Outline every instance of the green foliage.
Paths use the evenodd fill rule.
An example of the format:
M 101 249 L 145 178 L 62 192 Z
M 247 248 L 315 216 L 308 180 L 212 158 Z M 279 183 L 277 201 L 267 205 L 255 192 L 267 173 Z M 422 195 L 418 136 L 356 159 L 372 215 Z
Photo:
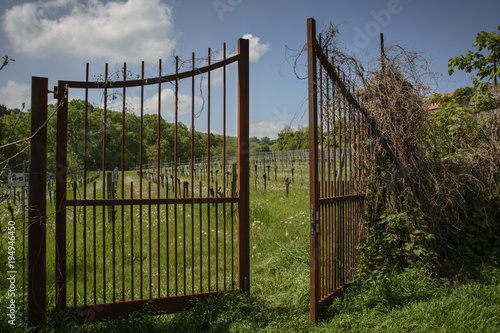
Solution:
M 445 160 L 449 158 L 451 154 L 455 154 L 460 152 L 467 148 L 481 145 L 480 126 L 472 110 L 468 108 L 458 107 L 454 104 L 446 104 L 435 111 L 429 113 L 430 126 L 425 134 L 425 138 L 433 148 L 427 151 L 427 156 L 430 160 L 439 161 Z
M 201 302 L 197 301 L 193 303 L 194 307 L 183 313 L 173 315 L 171 320 L 166 328 L 176 332 L 228 332 L 239 323 L 244 322 L 247 328 L 258 327 L 263 318 L 267 315 L 261 312 L 263 305 L 261 300 L 251 295 L 235 292 L 230 293 L 223 293 L 215 297 L 211 298 L 206 302 Z
M 492 92 L 494 90 L 493 86 L 486 83 L 481 82 L 477 86 L 473 95 L 471 98 L 471 101 L 476 109 L 480 111 L 484 111 L 491 110 L 498 107 L 498 102 L 499 104 L 498 98 L 499 97 L 495 98 Z
M 266 136 L 259 139 L 258 138 L 254 136 L 249 138 L 250 146 L 250 151 L 253 152 L 268 152 L 272 150 L 276 143 L 276 140 L 272 140 L 268 137 Z
M 85 158 L 88 170 L 96 170 L 102 168 L 103 133 L 106 129 L 106 140 L 105 145 L 106 163 L 105 168 L 110 169 L 121 165 L 121 154 L 123 117 L 125 116 L 124 146 L 125 160 L 125 170 L 134 169 L 139 162 L 139 154 L 141 142 L 140 129 L 141 124 L 140 117 L 132 113 L 107 110 L 105 115 L 103 109 L 87 104 L 87 127 L 86 158 L 84 154 L 84 145 L 85 101 L 75 99 L 68 102 L 68 170 L 77 171 L 81 169 Z M 158 126 L 158 115 L 145 114 L 143 118 L 143 133 L 142 137 L 143 157 L 142 163 L 156 162 L 158 145 L 158 127 L 160 130 L 160 159 L 169 161 L 174 159 L 175 125 L 160 118 Z M 2 106 L 0 120 L 0 146 L 30 137 L 30 111 L 8 110 Z M 9 166 L 21 165 L 23 161 L 29 159 L 29 139 L 21 143 L 4 148 L 0 152 L 0 162 L 9 161 Z M 191 132 L 185 124 L 179 123 L 177 129 L 177 159 L 186 161 L 191 155 Z M 47 149 L 49 171 L 55 170 L 57 117 L 53 116 L 49 121 L 47 127 L 48 142 Z M 207 133 L 194 132 L 194 156 L 199 157 L 207 154 Z M 212 133 L 210 137 L 210 155 L 215 156 L 222 155 L 223 137 Z M 226 154 L 235 154 L 237 150 L 237 137 L 226 137 Z M 56 109 L 56 105 L 48 105 L 48 116 L 52 115 Z
M 29 142 L 21 140 L 28 138 L 30 134 L 30 112 L 22 112 L 17 109 L 8 110 L 7 108 L 3 107 L 0 117 L 0 146 L 10 144 L 9 146 L 0 149 L 0 162 L 2 168 L 12 168 L 13 171 L 23 171 L 23 161 L 28 160 L 29 156 Z M 19 142 L 16 144 L 12 144 L 10 143 Z
M 466 106 L 473 96 L 475 92 L 474 88 L 470 87 L 463 87 L 465 88 L 460 88 L 456 89 L 452 97 L 453 101 L 459 105 L 461 105 Z
M 426 267 L 408 268 L 401 272 L 388 272 L 377 279 L 368 281 L 364 283 L 360 280 L 351 285 L 341 299 L 336 299 L 323 317 L 325 322 L 321 324 L 321 331 L 336 332 L 459 332 L 467 331 L 474 332 L 497 332 L 500 328 L 497 314 L 500 309 L 500 292 L 498 278 L 489 279 L 494 275 L 498 276 L 500 272 L 497 265 L 493 266 L 485 265 L 485 269 L 477 281 L 467 281 L 461 284 L 453 284 L 444 279 L 432 277 L 433 272 Z
M 278 134 L 278 138 L 276 143 L 277 147 L 277 150 L 292 150 L 307 149 L 309 146 L 309 132 L 308 127 L 300 127 L 294 132 L 291 127 L 288 125 Z
M 0 104 L 0 117 L 6 115 L 10 113 L 9 109 L 4 105 L 2 104 Z
M 477 77 L 473 78 L 474 87 L 485 80 L 491 80 L 495 76 L 500 76 L 500 66 L 497 66 L 495 73 L 493 64 L 495 55 L 497 59 L 500 58 L 500 32 L 489 32 L 481 31 L 477 36 L 473 46 L 478 48 L 475 52 L 469 50 L 466 55 L 462 55 L 449 59 L 448 64 L 448 71 L 449 75 L 452 75 L 456 69 L 470 73 L 473 71 L 477 71 Z M 500 31 L 500 24 L 497 29 Z
M 425 184 L 428 189 L 426 208 L 428 218 L 428 224 L 438 238 L 433 246 L 442 262 L 449 270 L 452 266 L 473 265 L 492 253 L 498 253 L 500 246 L 500 230 L 499 187 L 500 175 L 497 146 L 499 137 L 497 131 L 498 121 L 494 113 L 481 111 L 487 104 L 484 99 L 476 108 L 460 107 L 454 102 L 442 103 L 439 109 L 428 114 L 429 126 L 424 137 L 427 147 L 425 165 L 430 173 Z M 483 96 L 491 99 L 490 104 L 498 103 L 488 90 Z M 480 88 L 476 87 L 472 102 L 479 98 Z M 464 89 L 464 94 L 470 96 L 471 89 Z M 457 100 L 461 99 L 460 94 L 452 98 Z
M 260 143 L 259 148 L 257 151 L 258 152 L 269 152 L 270 150 L 270 149 L 269 145 L 268 145 L 264 143 Z
M 361 260 L 359 266 L 361 272 L 365 275 L 378 274 L 382 272 L 395 269 L 397 267 L 405 267 L 421 262 L 428 262 L 436 255 L 430 244 L 435 238 L 435 235 L 430 232 L 428 227 L 425 222 L 423 214 L 416 209 L 411 209 L 404 212 L 390 211 L 392 212 L 385 211 L 379 216 L 368 216 L 365 223 L 366 235 L 360 247 L 362 251 Z

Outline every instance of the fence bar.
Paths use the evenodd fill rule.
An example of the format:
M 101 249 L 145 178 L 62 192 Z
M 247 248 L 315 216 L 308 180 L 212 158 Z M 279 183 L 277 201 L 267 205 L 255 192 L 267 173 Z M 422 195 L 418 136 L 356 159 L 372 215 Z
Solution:
M 165 234 L 166 240 L 165 245 L 166 259 L 165 257 L 166 263 L 166 281 L 165 285 L 166 289 L 166 296 L 168 297 L 170 294 L 170 268 L 169 264 L 170 260 L 169 255 L 169 207 L 167 203 L 165 206 Z M 167 178 L 165 185 L 165 197 L 168 198 L 169 194 L 169 183 Z
M 123 87 L 122 106 L 122 133 L 121 156 L 121 198 L 124 199 L 125 193 L 125 144 L 126 112 L 126 89 L 127 88 Z M 123 302 L 125 299 L 125 240 L 124 236 L 125 224 L 125 207 L 121 205 L 121 278 L 122 300 Z M 123 80 L 126 81 L 127 79 L 127 65 L 124 61 L 123 74 Z
M 87 145 L 88 119 L 88 89 L 85 89 L 84 121 L 84 132 L 83 171 L 83 200 L 86 200 L 87 196 L 87 161 L 86 157 L 88 154 L 87 149 L 88 149 Z M 83 210 L 83 245 L 83 271 L 84 279 L 83 283 L 84 285 L 83 300 L 84 304 L 87 304 L 87 245 L 87 210 L 85 207 Z M 86 64 L 86 74 L 85 79 L 87 83 L 89 80 L 89 63 Z
M 194 149 L 195 141 L 194 143 L 195 133 L 195 117 L 194 113 L 195 109 L 195 78 L 193 75 L 191 82 L 191 131 L 190 172 L 190 188 L 191 198 L 195 197 L 194 196 L 194 166 L 195 160 Z M 194 205 L 195 204 L 191 203 L 191 291 L 194 295 L 195 286 L 194 259 L 195 255 L 194 250 L 194 245 L 195 241 L 194 234 Z M 192 56 L 192 69 L 196 68 L 195 67 L 195 54 L 193 51 Z M 201 246 L 200 248 L 200 254 L 201 252 Z M 200 228 L 201 231 L 201 225 Z M 200 278 L 201 281 L 201 275 Z
M 207 144 L 207 197 L 210 197 L 210 177 L 211 165 L 210 163 L 211 159 L 210 150 L 211 132 L 210 128 L 211 108 L 211 73 L 212 72 L 208 71 L 207 76 L 208 76 L 207 81 L 208 81 L 207 86 Z M 207 276 L 208 292 L 212 291 L 211 290 L 211 259 L 210 250 L 211 244 L 210 240 L 211 236 L 210 229 L 211 231 L 210 222 L 210 205 L 207 204 L 207 268 Z M 208 64 L 210 67 L 211 59 L 211 50 L 209 47 L 208 52 Z
M 148 207 L 148 282 L 149 298 L 152 298 L 152 223 L 151 218 L 152 214 L 151 209 L 151 204 L 149 204 Z M 148 198 L 151 199 L 151 183 L 149 180 L 148 185 Z
M 57 130 L 56 167 L 56 310 L 61 311 L 65 310 L 66 306 L 66 208 L 65 204 L 66 200 L 67 157 L 67 127 L 68 111 L 67 88 L 65 84 L 60 81 L 57 88 L 58 100 L 57 123 Z
M 238 48 L 240 56 L 238 70 L 238 174 L 238 194 L 239 198 L 238 209 L 238 249 L 239 265 L 238 269 L 239 275 L 239 288 L 245 292 L 250 292 L 250 255 L 249 232 L 249 154 L 250 147 L 249 140 L 249 41 L 245 39 L 238 39 Z
M 74 304 L 76 307 L 77 301 L 77 266 L 78 268 L 77 261 L 77 211 L 76 213 L 77 208 L 75 206 L 73 209 L 73 298 Z M 73 197 L 76 199 L 77 184 L 75 180 L 72 185 L 73 189 Z
M 135 279 L 134 272 L 134 227 L 133 229 L 134 223 L 134 206 L 130 204 L 130 284 L 131 300 L 134 300 L 134 277 Z M 134 184 L 135 183 L 131 182 L 130 187 L 130 198 L 133 199 L 134 193 Z
M 47 129 L 46 124 L 47 120 L 48 88 L 48 78 L 32 77 L 31 112 L 31 153 L 29 185 L 28 254 L 28 325 L 31 327 L 38 325 L 41 321 L 46 309 L 46 192 L 47 154 Z
M 107 119 L 107 109 L 108 91 L 106 87 L 104 90 L 104 115 L 103 126 L 102 159 L 103 187 L 102 196 L 104 199 L 106 196 L 107 183 L 106 178 L 107 177 L 106 170 L 106 141 Z M 106 238 L 106 229 L 105 225 L 106 217 L 106 210 L 103 206 L 102 213 L 102 221 L 103 225 L 102 232 L 102 251 L 103 255 L 102 256 L 103 260 L 102 265 L 103 275 L 102 279 L 103 289 L 103 303 L 107 302 L 106 301 Z M 105 67 L 105 82 L 109 81 L 108 80 L 108 65 L 106 62 Z
M 97 243 L 96 222 L 96 206 L 94 206 L 93 209 L 93 292 L 94 304 L 97 303 L 97 269 L 96 248 Z M 96 197 L 96 183 L 94 180 L 93 185 L 93 198 L 95 201 Z
M 203 292 L 203 257 L 202 253 L 203 243 L 203 233 L 202 229 L 203 225 L 202 216 L 202 204 L 199 204 L 199 256 L 199 260 L 200 274 L 199 272 L 200 280 L 200 291 L 198 292 Z M 200 181 L 199 184 L 199 196 L 202 197 L 202 181 Z
M 140 141 L 139 166 L 140 170 L 139 181 L 139 199 L 143 199 L 143 157 L 144 151 L 143 147 L 144 141 L 144 87 L 145 65 L 144 61 L 142 61 L 141 72 L 141 106 L 140 129 Z M 143 211 L 142 204 L 139 208 L 139 253 L 141 254 L 139 257 L 139 265 L 140 293 L 139 295 L 140 299 L 143 299 L 143 255 L 142 257 L 143 249 L 143 229 L 142 225 L 143 219 Z
M 222 197 L 226 197 L 226 134 L 226 125 L 227 121 L 226 116 L 226 65 L 223 68 L 223 141 L 222 164 Z M 224 247 L 223 254 L 223 260 L 224 264 L 223 275 L 223 280 L 224 290 L 226 287 L 226 246 L 226 204 L 223 204 L 223 231 L 224 229 L 223 240 Z M 226 42 L 223 45 L 223 59 L 226 60 Z

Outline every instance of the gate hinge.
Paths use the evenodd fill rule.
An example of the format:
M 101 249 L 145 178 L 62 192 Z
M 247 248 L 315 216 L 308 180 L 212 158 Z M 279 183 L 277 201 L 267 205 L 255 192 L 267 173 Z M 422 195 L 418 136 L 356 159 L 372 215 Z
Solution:
M 52 91 L 49 90 L 48 93 L 53 93 L 53 97 L 54 99 L 58 99 L 58 86 L 54 86 L 54 90 Z

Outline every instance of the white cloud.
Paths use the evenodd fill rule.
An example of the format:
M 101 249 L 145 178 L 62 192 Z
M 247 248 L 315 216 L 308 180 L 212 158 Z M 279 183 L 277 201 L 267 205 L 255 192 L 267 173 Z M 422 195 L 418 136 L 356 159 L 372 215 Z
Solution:
M 250 137 L 254 137 L 261 138 L 266 136 L 272 139 L 277 139 L 278 135 L 286 124 L 282 121 L 278 121 L 270 122 L 266 121 L 262 121 L 258 123 L 250 124 Z
M 251 34 L 246 34 L 241 38 L 250 40 L 249 41 L 249 57 L 251 62 L 258 62 L 262 55 L 263 55 L 270 50 L 270 48 L 269 44 L 265 44 L 260 42 L 260 38 L 255 36 Z
M 169 55 L 175 45 L 176 41 L 173 35 L 173 24 L 171 8 L 164 4 L 159 0 L 147 0 L 105 1 L 99 0 L 80 1 L 74 0 L 42 0 L 14 6 L 6 11 L 2 20 L 3 28 L 16 51 L 39 56 L 49 56 L 57 54 L 63 54 L 80 57 L 103 58 L 111 62 L 126 62 L 155 61 Z
M 21 109 L 24 102 L 27 108 L 28 108 L 31 102 L 31 88 L 29 84 L 25 83 L 20 83 L 9 80 L 5 86 L 0 89 L 0 104 L 4 104 L 7 108 L 12 109 L 16 108 Z

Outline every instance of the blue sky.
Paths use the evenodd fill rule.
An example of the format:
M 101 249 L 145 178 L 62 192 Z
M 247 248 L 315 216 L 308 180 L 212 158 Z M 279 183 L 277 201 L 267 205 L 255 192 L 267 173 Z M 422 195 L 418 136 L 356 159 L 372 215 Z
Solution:
M 85 75 L 85 62 L 91 62 L 91 73 L 102 73 L 106 61 L 112 69 L 119 68 L 124 61 L 136 72 L 141 60 L 146 61 L 147 72 L 157 76 L 158 58 L 164 59 L 163 74 L 173 73 L 171 55 L 177 55 L 182 59 L 190 59 L 192 51 L 199 57 L 205 57 L 209 48 L 219 52 L 224 41 L 228 50 L 237 50 L 237 39 L 246 36 L 251 38 L 250 90 L 250 127 L 252 136 L 276 138 L 283 125 L 301 126 L 307 123 L 306 108 L 307 85 L 305 81 L 296 79 L 292 64 L 286 60 L 306 43 L 306 21 L 309 16 L 316 19 L 318 32 L 329 23 L 342 24 L 339 40 L 361 58 L 377 54 L 379 47 L 379 32 L 384 33 L 386 45 L 398 43 L 420 52 L 433 61 L 430 68 L 442 74 L 438 83 L 432 90 L 444 93 L 471 84 L 471 74 L 457 73 L 450 77 L 446 74 L 448 58 L 465 53 L 470 49 L 478 31 L 496 31 L 500 21 L 500 0 L 459 1 L 439 0 L 361 0 L 353 1 L 297 0 L 290 1 L 280 0 L 109 0 L 47 0 L 33 1 L 3 0 L 0 4 L 1 25 L 0 32 L 0 53 L 8 55 L 16 60 L 0 71 L 0 102 L 11 108 L 20 107 L 24 101 L 29 108 L 30 84 L 32 76 L 48 77 L 50 86 L 57 85 L 57 80 L 83 80 Z M 229 129 L 230 134 L 235 134 L 235 129 Z M 166 100 L 170 94 L 165 90 Z

